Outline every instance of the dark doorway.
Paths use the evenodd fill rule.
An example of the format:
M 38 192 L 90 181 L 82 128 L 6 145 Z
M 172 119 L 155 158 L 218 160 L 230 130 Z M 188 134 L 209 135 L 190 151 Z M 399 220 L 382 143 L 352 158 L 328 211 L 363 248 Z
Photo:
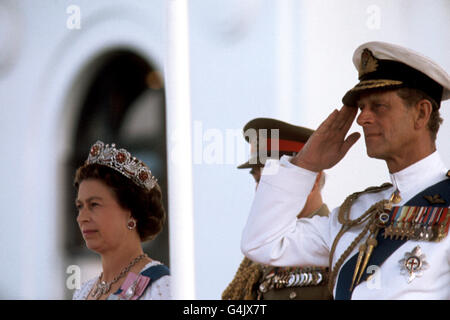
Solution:
M 167 185 L 165 107 L 164 84 L 160 73 L 152 65 L 136 54 L 127 50 L 116 50 L 97 59 L 96 72 L 91 79 L 84 96 L 81 100 L 80 110 L 76 120 L 74 138 L 71 142 L 71 153 L 68 157 L 67 166 L 67 211 L 69 215 L 66 236 L 66 248 L 71 256 L 87 256 L 93 254 L 85 246 L 76 221 L 77 212 L 74 205 L 76 194 L 72 184 L 76 168 L 83 164 L 88 154 L 90 146 L 98 140 L 109 144 L 114 143 L 120 148 L 125 148 L 132 154 L 146 163 L 157 178 L 163 193 L 164 205 L 167 211 Z M 165 227 L 155 240 L 143 243 L 144 249 L 152 258 L 170 266 L 169 257 L 168 231 L 167 218 Z

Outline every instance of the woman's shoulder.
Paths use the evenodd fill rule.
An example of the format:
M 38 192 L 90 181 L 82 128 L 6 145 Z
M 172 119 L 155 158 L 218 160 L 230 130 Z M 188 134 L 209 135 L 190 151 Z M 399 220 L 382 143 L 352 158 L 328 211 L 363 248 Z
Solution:
M 155 260 L 151 260 L 153 261 L 149 263 L 142 269 L 141 274 L 148 276 L 153 280 L 150 285 L 141 297 L 142 300 L 168 300 L 172 299 L 171 295 L 170 286 L 170 273 L 169 268 L 160 262 Z
M 152 261 L 145 265 L 141 271 L 139 273 L 145 276 L 149 276 L 152 279 L 156 279 L 164 276 L 168 276 L 170 275 L 170 271 L 168 267 L 159 261 L 155 260 L 152 260 Z

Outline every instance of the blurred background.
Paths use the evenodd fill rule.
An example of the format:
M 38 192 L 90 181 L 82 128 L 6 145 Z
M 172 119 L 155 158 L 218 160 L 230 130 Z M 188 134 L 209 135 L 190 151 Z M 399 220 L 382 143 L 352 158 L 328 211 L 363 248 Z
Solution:
M 162 186 L 166 207 L 171 196 L 167 176 L 171 166 L 169 159 L 172 147 L 167 130 L 167 109 L 164 71 L 167 43 L 167 2 L 175 0 L 84 0 L 0 0 L 0 146 L 2 150 L 0 173 L 0 299 L 66 299 L 72 297 L 73 289 L 68 283 L 73 265 L 81 269 L 81 282 L 98 275 L 101 270 L 100 257 L 86 249 L 75 220 L 73 173 L 86 157 L 90 146 L 98 139 L 124 147 L 147 163 Z M 450 73 L 450 0 L 386 0 L 217 0 L 213 1 L 191 0 L 187 5 L 189 50 L 192 162 L 193 239 L 194 247 L 189 264 L 193 264 L 194 294 L 195 299 L 218 299 L 234 275 L 243 257 L 240 251 L 240 237 L 253 199 L 254 183 L 247 170 L 237 170 L 236 166 L 247 161 L 249 150 L 241 133 L 245 123 L 256 117 L 271 117 L 315 129 L 334 108 L 340 108 L 342 95 L 357 82 L 357 73 L 352 63 L 353 51 L 366 41 L 388 41 L 411 48 L 428 56 Z M 323 192 L 325 202 L 332 208 L 338 206 L 349 193 L 389 181 L 385 163 L 366 157 L 364 141 L 360 139 L 339 164 L 326 172 L 328 179 Z M 145 252 L 173 268 L 170 235 L 175 233 L 169 223 L 156 240 L 144 244 Z M 438 135 L 437 146 L 446 165 L 450 168 L 450 105 L 449 101 L 442 103 L 441 112 L 444 122 Z M 355 124 L 351 130 L 362 132 Z

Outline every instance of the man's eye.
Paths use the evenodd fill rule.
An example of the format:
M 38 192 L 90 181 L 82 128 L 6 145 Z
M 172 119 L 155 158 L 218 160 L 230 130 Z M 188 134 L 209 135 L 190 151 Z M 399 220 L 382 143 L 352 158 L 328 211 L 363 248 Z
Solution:
M 82 207 L 84 207 L 80 204 L 76 205 L 75 206 L 78 211 L 82 210 Z

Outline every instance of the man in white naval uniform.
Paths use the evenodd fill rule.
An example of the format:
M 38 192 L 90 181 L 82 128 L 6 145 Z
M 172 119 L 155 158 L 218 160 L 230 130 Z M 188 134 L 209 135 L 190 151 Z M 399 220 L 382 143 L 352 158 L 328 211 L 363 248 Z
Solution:
M 439 109 L 441 101 L 450 98 L 450 78 L 444 70 L 422 55 L 405 48 L 383 42 L 371 42 L 359 46 L 352 57 L 359 74 L 359 83 L 344 96 L 341 110 L 334 110 L 315 132 L 300 152 L 294 157 L 283 156 L 279 161 L 271 160 L 267 162 L 242 236 L 241 249 L 248 258 L 256 262 L 278 266 L 330 265 L 331 276 L 330 287 L 336 299 L 450 299 L 450 238 L 448 232 L 450 199 L 448 195 L 450 188 L 447 170 L 436 150 L 435 141 L 440 122 Z M 386 161 L 392 183 L 351 195 L 340 207 L 333 210 L 329 217 L 314 217 L 310 219 L 297 219 L 296 215 L 303 206 L 318 172 L 332 167 L 342 159 L 350 148 L 359 138 L 359 133 L 346 134 L 360 109 L 357 122 L 363 129 L 368 156 Z M 415 196 L 423 190 L 440 182 L 438 192 Z M 429 211 L 425 199 L 432 205 L 440 206 L 438 215 L 425 213 Z M 392 214 L 391 206 L 409 209 L 411 213 Z M 388 236 L 389 223 L 394 231 Z M 414 234 L 414 226 L 420 231 Z M 372 258 L 379 261 L 372 264 Z M 267 169 L 272 174 L 264 174 Z M 389 212 L 389 222 L 385 217 Z M 383 240 L 385 232 L 388 239 Z

